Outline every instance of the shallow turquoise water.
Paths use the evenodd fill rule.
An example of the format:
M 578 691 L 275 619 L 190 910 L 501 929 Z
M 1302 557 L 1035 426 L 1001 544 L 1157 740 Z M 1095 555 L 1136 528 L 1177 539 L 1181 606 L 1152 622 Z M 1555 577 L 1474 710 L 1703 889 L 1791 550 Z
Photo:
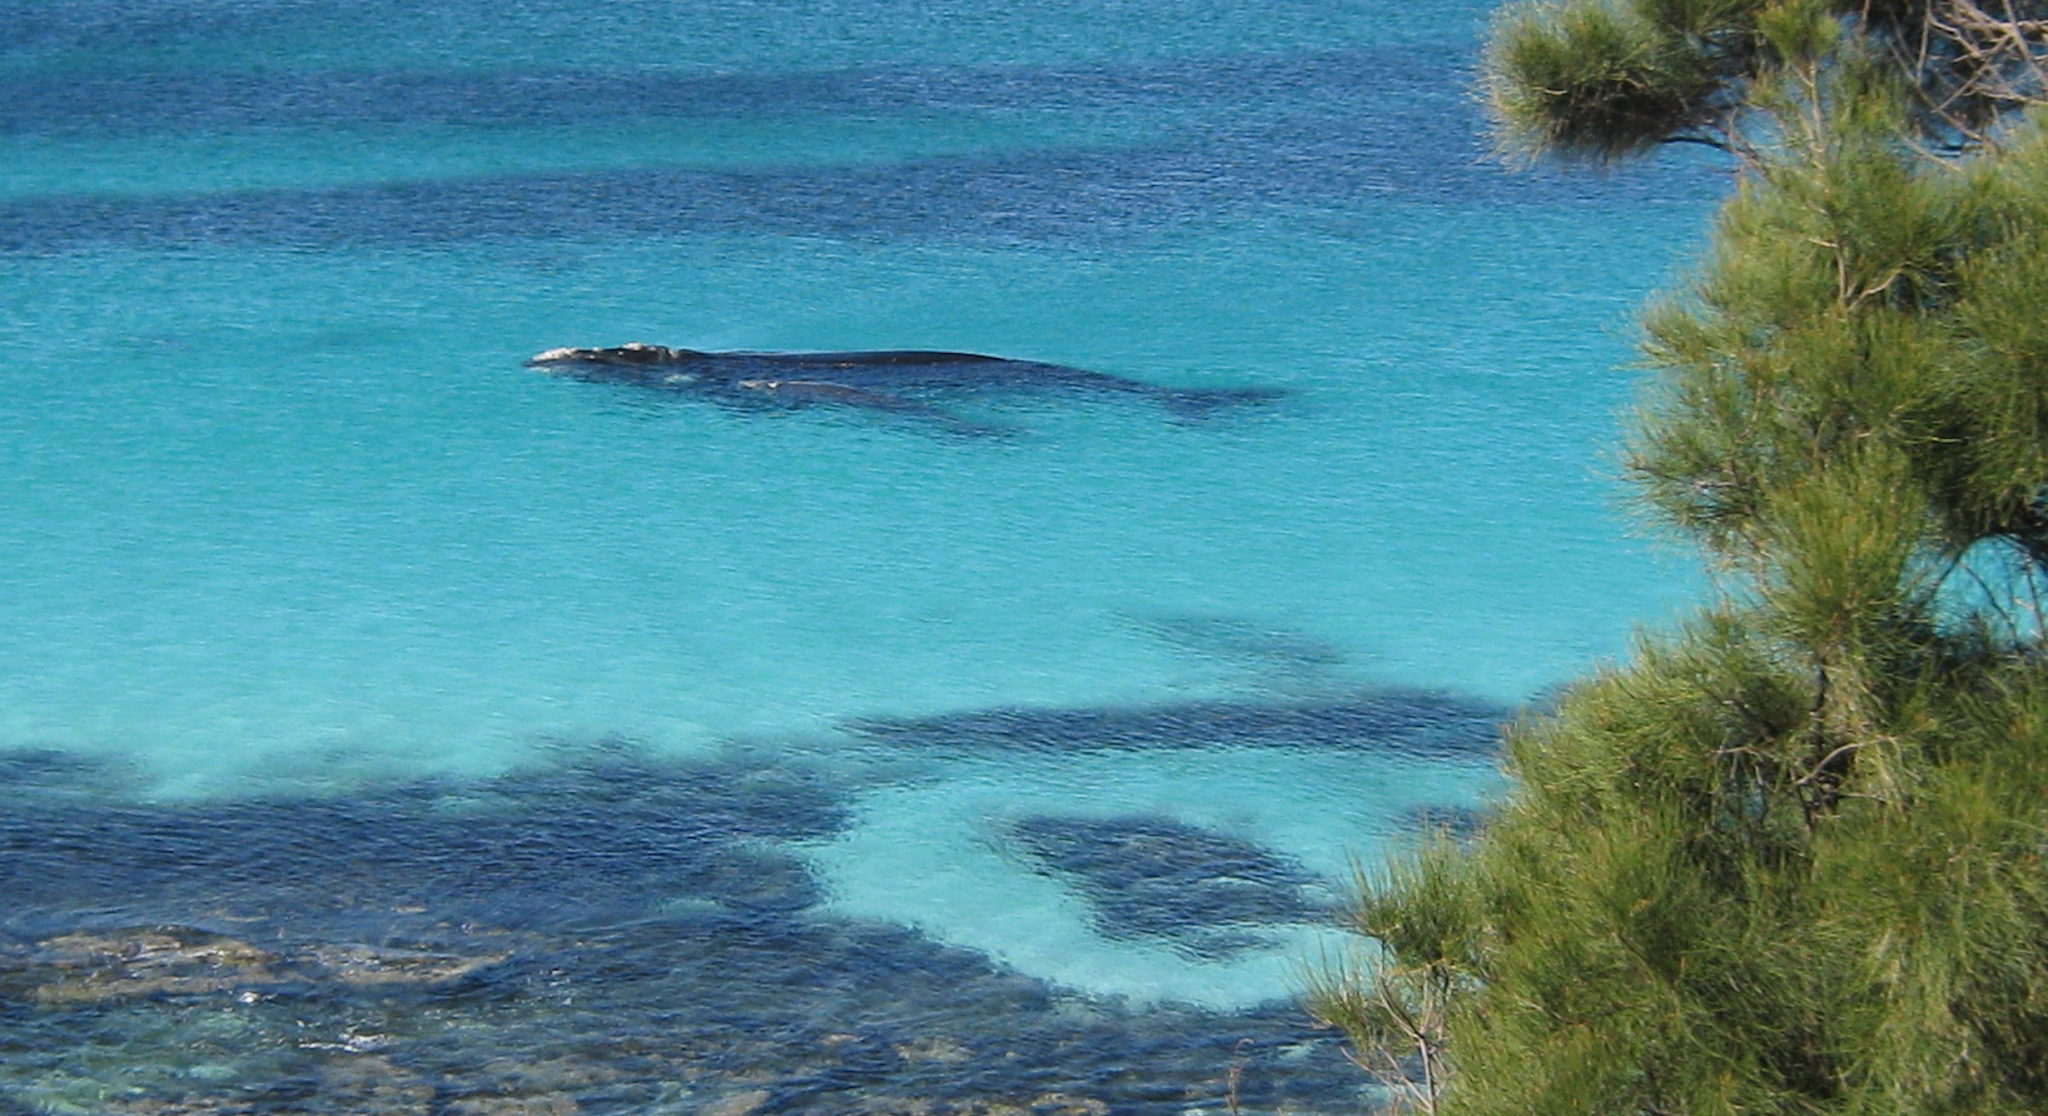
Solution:
M 484 781 L 579 742 L 623 738 L 658 756 L 752 755 L 828 774 L 850 811 L 843 828 L 787 846 L 821 882 L 813 917 L 893 920 L 1073 992 L 1232 1007 L 1283 996 L 1326 932 L 1297 924 L 1225 959 L 1104 932 L 1081 895 L 1007 846 L 1006 818 L 1163 816 L 1260 844 L 1332 882 L 1431 807 L 1475 806 L 1494 783 L 1486 755 L 1328 746 L 909 750 L 848 732 L 848 722 L 1002 709 L 1125 710 L 1220 702 L 1274 710 L 1414 690 L 1507 711 L 1584 671 L 1693 592 L 1688 576 L 1629 532 L 1611 477 L 1632 307 L 1675 275 L 1721 184 L 1708 168 L 1669 166 L 1609 179 L 1509 174 L 1484 160 L 1467 86 L 1482 5 L 1198 5 L 1170 19 L 1139 3 L 943 9 L 904 4 L 433 4 L 84 2 L 0 5 L 0 118 L 18 155 L 0 181 L 0 340 L 13 355 L 0 408 L 0 463 L 14 498 L 0 508 L 0 745 L 111 759 L 127 802 L 226 804 L 440 777 Z M 752 413 L 533 374 L 519 362 L 545 347 L 636 340 L 712 349 L 950 348 L 1066 364 L 1173 386 L 1279 388 L 1280 400 L 1191 421 L 1136 400 L 1049 395 L 964 401 L 961 409 L 1022 433 L 967 440 L 845 409 Z

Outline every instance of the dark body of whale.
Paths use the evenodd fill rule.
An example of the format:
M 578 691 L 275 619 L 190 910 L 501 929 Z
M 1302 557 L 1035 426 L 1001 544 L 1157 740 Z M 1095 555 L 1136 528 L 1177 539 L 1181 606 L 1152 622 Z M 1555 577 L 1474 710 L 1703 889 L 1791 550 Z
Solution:
M 665 391 L 703 395 L 734 403 L 791 407 L 824 404 L 906 414 L 966 432 L 989 433 L 998 429 L 969 423 L 935 406 L 934 399 L 1044 389 L 1130 395 L 1149 399 L 1184 417 L 1198 417 L 1223 406 L 1273 398 L 1277 392 L 1248 389 L 1176 389 L 1077 368 L 969 353 L 936 351 L 867 351 L 811 353 L 707 352 L 634 342 L 617 348 L 556 348 L 529 358 L 527 365 L 589 381 L 627 384 Z

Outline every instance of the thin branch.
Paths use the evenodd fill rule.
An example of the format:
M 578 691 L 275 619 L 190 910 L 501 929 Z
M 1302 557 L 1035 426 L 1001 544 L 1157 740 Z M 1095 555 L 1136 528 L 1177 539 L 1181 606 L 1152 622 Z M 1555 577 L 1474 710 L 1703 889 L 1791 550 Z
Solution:
M 1851 754 L 1865 747 L 1868 742 L 1851 742 L 1837 746 L 1821 758 L 1806 775 L 1796 780 L 1793 785 L 1803 787 L 1811 785 L 1824 774 L 1831 763 L 1840 757 Z

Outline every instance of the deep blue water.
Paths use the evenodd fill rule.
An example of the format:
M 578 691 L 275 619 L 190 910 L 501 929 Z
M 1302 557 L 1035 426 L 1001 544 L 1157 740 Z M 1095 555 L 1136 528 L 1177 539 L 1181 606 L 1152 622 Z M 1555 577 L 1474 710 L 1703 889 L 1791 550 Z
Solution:
M 1353 860 L 1485 804 L 1497 726 L 1687 599 L 1693 584 L 1631 530 L 1612 477 L 1633 307 L 1676 277 L 1725 179 L 1710 165 L 1665 163 L 1610 176 L 1505 169 L 1489 158 L 1471 83 L 1485 4 L 1054 3 L 987 10 L 902 3 L 0 2 L 0 339 L 12 355 L 0 409 L 0 800 L 0 1112 L 347 1111 L 1222 1111 L 1233 1074 L 1247 1110 L 1351 1112 L 1371 1099 L 1334 1044 L 1291 1004 L 1302 966 L 1352 947 L 1330 924 Z M 765 408 L 534 373 L 521 362 L 543 348 L 635 341 L 717 350 L 949 349 L 1052 362 L 1188 392 L 1241 389 L 1271 400 L 1192 413 L 1135 395 L 1051 391 L 919 396 L 960 425 L 849 407 Z

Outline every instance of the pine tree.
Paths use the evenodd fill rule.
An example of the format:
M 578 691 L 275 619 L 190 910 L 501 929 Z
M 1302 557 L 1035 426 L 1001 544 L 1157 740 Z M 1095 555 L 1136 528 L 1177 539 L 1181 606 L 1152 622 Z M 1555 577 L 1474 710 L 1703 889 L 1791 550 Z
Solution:
M 1507 147 L 1607 161 L 1671 142 L 1703 142 L 1732 153 L 1741 171 L 1693 282 L 1645 311 L 1643 357 L 1655 374 L 1625 461 L 1649 517 L 1699 546 L 1715 577 L 1714 598 L 1678 630 L 1642 639 L 1631 660 L 1585 680 L 1508 734 L 1509 793 L 1489 825 L 1464 846 L 1436 837 L 1365 878 L 1353 921 L 1377 952 L 1316 979 L 1310 1001 L 1409 1107 L 1452 1114 L 1984 1113 L 2048 1111 L 2048 368 L 2048 138 L 2025 110 L 2041 97 L 2042 11 L 1966 0 L 1566 0 L 1507 11 L 1492 38 L 1489 90 Z

